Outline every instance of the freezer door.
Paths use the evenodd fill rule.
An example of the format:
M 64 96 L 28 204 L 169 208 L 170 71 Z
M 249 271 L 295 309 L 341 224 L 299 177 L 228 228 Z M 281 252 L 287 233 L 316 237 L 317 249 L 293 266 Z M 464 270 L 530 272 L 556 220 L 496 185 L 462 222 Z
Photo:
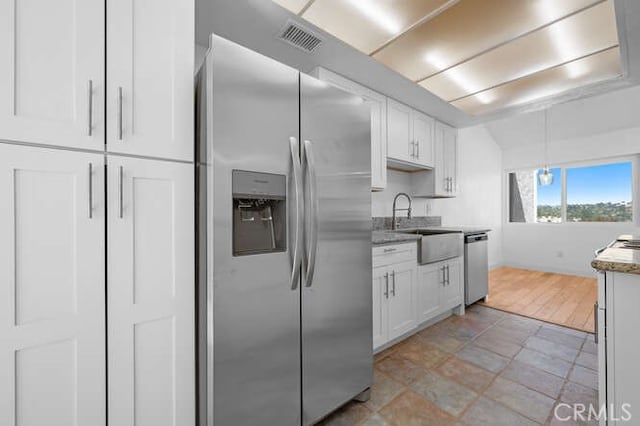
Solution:
M 299 425 L 301 421 L 300 394 L 300 300 L 299 271 L 292 277 L 294 251 L 296 233 L 296 198 L 293 165 L 299 162 L 298 94 L 299 72 L 221 38 L 213 38 L 213 47 L 207 58 L 206 81 L 206 113 L 200 117 L 206 124 L 206 152 L 201 154 L 200 169 L 206 170 L 206 189 L 207 275 L 206 297 L 208 301 L 206 326 L 208 360 L 207 379 L 209 384 L 205 403 L 208 407 L 207 425 Z M 286 245 L 275 250 L 259 250 L 233 254 L 233 218 L 240 202 L 250 206 L 259 205 L 261 197 L 269 204 L 276 194 L 280 198 L 279 176 L 286 176 L 286 239 Z M 268 210 L 251 210 L 235 221 L 251 220 L 261 223 L 254 227 L 271 226 Z M 246 195 L 231 194 L 235 175 L 236 191 Z M 302 195 L 302 176 L 300 172 L 298 187 Z M 256 182 L 238 181 L 248 176 Z M 233 171 L 253 172 L 257 173 L 237 173 Z
M 305 180 L 305 254 L 303 274 L 302 309 L 302 372 L 303 424 L 312 424 L 369 387 L 372 380 L 372 283 L 370 161 L 370 114 L 368 108 L 360 98 L 346 93 L 305 75 L 301 75 L 301 134 Z

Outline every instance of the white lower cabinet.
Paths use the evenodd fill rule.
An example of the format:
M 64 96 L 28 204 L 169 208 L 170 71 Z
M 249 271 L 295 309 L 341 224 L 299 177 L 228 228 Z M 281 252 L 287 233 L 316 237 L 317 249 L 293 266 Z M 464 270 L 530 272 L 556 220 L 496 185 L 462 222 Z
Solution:
M 388 292 L 388 269 L 385 267 L 373 268 L 373 295 L 372 299 L 373 309 L 373 344 L 374 348 L 381 346 L 388 341 L 388 308 L 387 304 Z
M 637 304 L 640 299 L 640 275 L 629 273 L 607 272 L 599 274 L 598 302 L 594 314 L 596 318 L 596 335 L 598 347 L 598 366 L 600 407 L 606 407 L 606 416 L 600 416 L 599 425 L 618 425 L 637 424 L 637 419 L 640 415 L 640 394 L 637 389 L 640 378 L 640 371 L 637 366 L 640 358 L 640 345 L 638 341 L 638 324 L 640 324 L 640 311 Z
M 391 340 L 400 336 L 415 327 L 416 321 L 414 298 L 417 269 L 415 261 L 392 265 L 389 269 L 389 286 L 387 302 L 388 304 L 388 339 Z
M 374 349 L 379 347 L 411 330 L 416 326 L 415 297 L 415 287 L 417 272 L 417 249 L 416 242 L 386 246 L 374 247 L 373 252 L 373 343 Z
M 109 420 L 111 425 L 124 426 L 194 425 L 195 418 L 194 241 L 193 165 L 187 164 L 117 157 L 108 157 L 108 306 Z
M 445 268 L 446 282 L 444 286 L 442 304 L 444 309 L 450 309 L 464 302 L 464 262 L 462 257 L 453 259 L 442 262 Z
M 458 306 L 464 302 L 464 264 L 462 256 L 444 261 L 425 265 L 418 266 L 418 279 L 417 284 L 418 310 L 419 322 L 425 322 L 446 311 Z
M 106 425 L 105 304 L 105 274 L 104 155 L 93 154 L 0 144 L 0 425 L 51 426 L 82 425 Z
M 422 265 L 418 267 L 417 293 L 418 319 L 421 322 L 428 320 L 438 314 L 441 310 L 441 295 L 445 280 L 445 275 L 444 270 L 441 264 L 436 264 Z

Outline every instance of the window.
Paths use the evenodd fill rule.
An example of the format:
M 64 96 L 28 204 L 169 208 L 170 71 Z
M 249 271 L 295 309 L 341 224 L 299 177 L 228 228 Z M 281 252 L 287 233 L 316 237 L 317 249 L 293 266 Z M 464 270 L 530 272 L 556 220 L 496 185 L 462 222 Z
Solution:
M 566 177 L 567 208 L 566 217 L 568 222 L 630 222 L 632 218 L 632 166 L 630 162 L 582 167 L 566 168 Z
M 541 186 L 536 176 L 543 171 L 533 169 L 510 172 L 508 176 L 509 192 L 509 221 L 529 223 L 542 222 L 558 223 L 565 222 L 632 222 L 632 181 L 633 171 L 631 161 L 584 166 L 570 166 L 551 168 L 554 177 L 552 185 Z

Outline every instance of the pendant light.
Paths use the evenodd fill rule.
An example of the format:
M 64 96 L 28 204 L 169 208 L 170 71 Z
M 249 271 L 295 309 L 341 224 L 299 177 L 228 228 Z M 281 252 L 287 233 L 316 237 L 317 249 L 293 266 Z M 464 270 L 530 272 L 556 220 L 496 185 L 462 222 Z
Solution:
M 549 109 L 546 109 L 544 115 L 544 154 L 545 166 L 542 172 L 538 174 L 538 179 L 541 186 L 550 186 L 553 182 L 553 175 L 550 171 L 548 165 L 548 128 L 548 113 Z

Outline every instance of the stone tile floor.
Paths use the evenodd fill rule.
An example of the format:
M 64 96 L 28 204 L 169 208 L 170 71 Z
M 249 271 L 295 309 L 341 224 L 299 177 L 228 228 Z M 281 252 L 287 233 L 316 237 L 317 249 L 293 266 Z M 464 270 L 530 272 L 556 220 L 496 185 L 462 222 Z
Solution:
M 350 402 L 322 422 L 322 425 L 349 426 L 360 425 L 369 426 L 488 425 L 493 426 L 598 424 L 592 423 L 561 422 L 552 415 L 556 405 L 562 403 L 598 404 L 597 379 L 597 354 L 592 335 L 579 331 L 499 311 L 478 305 L 468 308 L 465 316 L 452 316 L 385 350 L 374 357 L 374 381 L 371 398 L 366 403 Z

